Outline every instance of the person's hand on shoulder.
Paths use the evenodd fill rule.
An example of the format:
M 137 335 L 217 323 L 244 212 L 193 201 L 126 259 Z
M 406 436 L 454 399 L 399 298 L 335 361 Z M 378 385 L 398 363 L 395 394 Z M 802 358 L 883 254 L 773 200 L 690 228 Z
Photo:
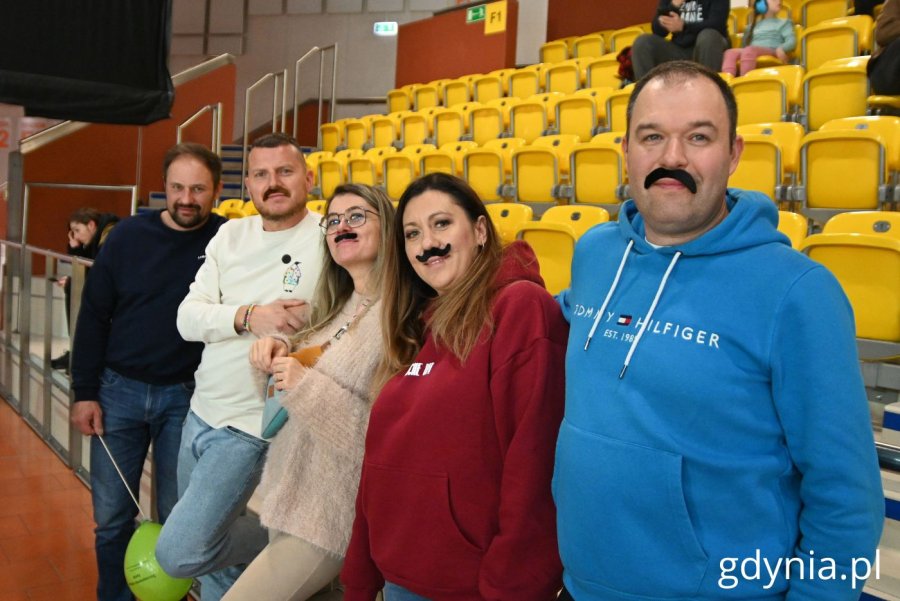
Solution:
M 305 301 L 292 299 L 280 299 L 267 304 L 254 305 L 247 321 L 247 330 L 259 336 L 263 336 L 277 333 L 292 335 L 301 329 L 308 323 L 310 312 L 309 304 Z M 239 310 L 235 317 L 236 330 L 244 332 L 243 320 L 246 313 Z M 241 327 L 237 328 L 240 319 Z
M 103 434 L 102 413 L 99 402 L 95 401 L 78 401 L 73 404 L 71 411 L 71 421 L 80 432 L 85 435 Z

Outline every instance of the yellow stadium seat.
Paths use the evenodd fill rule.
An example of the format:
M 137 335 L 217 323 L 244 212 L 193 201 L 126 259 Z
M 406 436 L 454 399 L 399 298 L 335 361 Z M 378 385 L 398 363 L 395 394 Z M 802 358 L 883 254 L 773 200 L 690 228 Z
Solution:
M 840 59 L 829 61 L 818 68 L 807 73 L 803 80 L 803 120 L 808 130 L 813 131 L 829 120 L 846 117 L 865 115 L 869 86 L 866 70 L 867 57 L 855 57 L 848 59 Z
M 498 202 L 486 204 L 485 207 L 490 217 L 493 224 L 499 235 L 502 242 L 506 244 L 515 240 L 517 232 L 523 224 L 530 222 L 533 218 L 533 211 L 531 207 L 525 204 Z
M 427 150 L 421 153 L 419 160 L 418 175 L 424 175 L 438 172 L 456 176 L 454 157 L 448 152 L 441 149 L 436 149 L 432 150 Z
M 748 23 L 748 18 L 751 14 L 747 6 L 737 6 L 731 8 L 729 14 L 729 32 L 733 34 L 742 34 L 745 30 Z
M 564 41 L 560 40 L 553 40 L 545 43 L 540 46 L 539 53 L 541 62 L 548 63 L 558 63 L 567 60 L 569 56 L 568 44 Z
M 617 53 L 626 47 L 631 46 L 637 37 L 646 32 L 640 27 L 626 27 L 614 31 L 609 37 L 609 49 L 611 53 Z
M 398 152 L 397 148 L 393 146 L 387 147 L 374 147 L 369 149 L 364 153 L 364 157 L 370 160 L 375 170 L 375 179 L 376 183 L 381 183 L 383 180 L 383 164 L 385 157 L 394 154 Z
M 834 216 L 826 223 L 822 233 L 809 236 L 802 245 L 802 250 L 812 259 L 823 264 L 836 276 L 849 300 L 854 312 L 857 338 L 892 343 L 896 355 L 896 344 L 900 342 L 900 213 L 884 211 L 857 213 L 846 213 Z M 863 359 L 875 359 L 861 354 Z
M 512 169 L 512 151 L 525 145 L 525 141 L 518 138 L 501 138 L 488 141 L 481 147 L 469 149 L 463 156 L 463 177 L 476 191 L 484 202 L 500 201 L 503 197 L 502 186 L 511 179 Z
M 602 56 L 606 52 L 605 47 L 605 43 L 603 35 L 599 33 L 591 33 L 577 38 L 574 42 L 573 48 L 574 57 L 582 59 L 589 58 L 596 58 Z
M 469 115 L 470 122 L 469 127 L 469 138 L 479 145 L 483 144 L 489 140 L 497 138 L 506 130 L 504 123 L 503 110 L 492 102 L 472 110 Z
M 420 110 L 404 115 L 400 121 L 400 143 L 402 147 L 425 143 L 430 136 L 431 132 L 431 125 L 430 120 L 431 116 L 427 110 Z
M 373 147 L 392 147 L 397 140 L 398 130 L 398 122 L 393 116 L 407 113 L 410 111 L 400 111 L 400 112 L 376 118 L 372 121 L 371 140 Z
M 390 198 L 398 200 L 411 182 L 416 178 L 418 157 L 414 158 L 410 155 L 400 152 L 386 157 L 383 164 L 384 177 L 383 175 L 384 188 Z
M 413 92 L 413 108 L 416 112 L 426 108 L 436 107 L 440 105 L 442 100 L 441 93 L 441 87 L 437 81 L 417 86 Z
M 738 125 L 746 124 L 790 120 L 792 115 L 799 111 L 804 69 L 797 65 L 784 65 L 786 66 L 754 69 L 745 75 L 733 79 L 730 83 L 738 105 Z
M 589 61 L 583 65 L 585 72 L 585 86 L 594 88 L 609 87 L 615 89 L 621 88 L 622 81 L 618 74 L 619 64 L 615 53 L 610 53 Z
M 410 110 L 412 107 L 412 100 L 408 89 L 399 88 L 390 90 L 387 94 L 387 111 L 388 113 L 406 110 Z
M 817 222 L 821 222 L 835 213 L 845 211 L 878 209 L 882 203 L 890 201 L 891 188 L 889 182 L 889 150 L 886 142 L 875 131 L 851 130 L 819 131 L 807 134 L 803 139 L 801 150 L 801 184 L 793 194 L 802 204 L 802 212 Z
M 800 62 L 808 72 L 815 69 L 829 60 L 854 57 L 860 54 L 859 36 L 856 28 L 851 24 L 867 18 L 871 28 L 871 18 L 867 16 L 847 17 L 822 22 L 815 26 L 805 29 L 800 36 L 798 43 L 800 51 Z
M 848 0 L 803 0 L 799 5 L 799 19 L 795 19 L 805 30 L 816 25 L 820 22 L 828 19 L 846 17 L 849 11 L 849 4 Z
M 505 97 L 492 100 L 486 103 L 486 106 L 495 106 L 501 109 L 503 120 L 503 130 L 508 132 L 510 124 L 510 111 L 512 107 L 519 103 L 521 99 L 514 97 Z
M 738 125 L 738 135 L 755 134 L 774 137 L 780 151 L 781 168 L 779 181 L 780 187 L 776 188 L 775 197 L 779 202 L 791 202 L 791 187 L 799 180 L 800 166 L 800 146 L 805 133 L 800 123 L 777 121 L 776 122 Z
M 513 171 L 512 178 L 512 196 L 515 201 L 547 206 L 556 204 L 554 193 L 559 182 L 559 162 L 558 155 L 551 147 L 536 147 L 532 145 L 521 147 L 513 151 L 512 156 Z
M 538 259 L 540 273 L 547 289 L 552 294 L 557 294 L 568 287 L 571 279 L 571 267 L 576 237 L 570 225 L 558 223 L 530 222 L 522 225 L 517 234 L 517 238 L 526 242 L 532 247 Z
M 347 148 L 364 149 L 369 142 L 370 132 L 369 131 L 371 120 L 359 119 L 352 119 L 348 120 L 345 126 L 345 135 L 344 146 Z
M 533 65 L 518 69 L 511 73 L 508 80 L 509 89 L 508 96 L 523 99 L 528 98 L 540 92 L 542 88 L 542 67 L 538 65 Z
M 797 213 L 786 211 L 779 211 L 778 231 L 787 236 L 790 241 L 793 248 L 799 250 L 809 231 L 809 223 L 806 217 Z
M 504 97 L 505 91 L 502 79 L 499 75 L 493 74 L 487 74 L 481 76 L 474 81 L 473 88 L 473 100 L 484 103 L 495 99 Z
M 343 131 L 341 127 L 338 123 L 325 123 L 320 126 L 321 142 L 321 148 L 323 151 L 336 152 L 343 141 Z
M 874 95 L 870 95 L 866 101 L 868 115 L 880 115 L 885 113 L 886 111 L 890 114 L 900 114 L 900 96 Z
M 318 197 L 325 199 L 330 198 L 335 188 L 339 185 L 347 181 L 347 164 L 350 159 L 363 156 L 363 151 L 356 149 L 347 149 L 335 153 L 332 157 L 321 159 L 318 164 Z
M 570 183 L 568 187 L 562 187 L 559 195 L 570 200 L 575 205 L 599 205 L 612 214 L 617 214 L 625 189 L 624 159 L 620 142 L 601 140 L 578 144 L 573 147 L 569 157 L 570 169 Z
M 531 97 L 516 104 L 510 110 L 510 132 L 513 137 L 522 138 L 529 144 L 542 135 L 548 128 L 548 120 L 544 103 L 535 97 Z
M 242 208 L 245 201 L 241 199 L 227 199 L 219 201 L 218 208 L 222 211 L 240 211 Z
M 448 107 L 452 107 L 470 101 L 471 92 L 467 78 L 463 77 L 446 82 L 443 88 L 443 106 Z
M 569 95 L 558 102 L 556 106 L 557 115 L 556 120 L 556 130 L 561 134 L 567 134 L 576 135 L 580 141 L 588 141 L 597 131 L 599 123 L 597 112 L 597 104 L 594 98 L 588 95 Z
M 545 72 L 545 82 L 544 89 L 548 92 L 558 92 L 564 94 L 570 94 L 581 88 L 582 78 L 582 71 L 579 63 L 579 59 L 571 59 L 550 65 Z
M 348 160 L 347 171 L 347 180 L 352 183 L 357 184 L 363 184 L 373 186 L 379 183 L 374 162 L 372 158 L 365 156 L 357 157 Z
M 561 223 L 569 225 L 574 232 L 576 240 L 582 236 L 586 231 L 596 225 L 610 221 L 610 213 L 605 208 L 594 206 L 584 206 L 566 205 L 551 207 L 546 210 L 541 217 L 541 223 Z
M 623 89 L 615 91 L 609 95 L 606 101 L 606 116 L 607 128 L 612 131 L 624 131 L 627 129 L 626 124 L 626 111 L 628 102 L 634 86 L 634 84 L 630 84 Z
M 740 189 L 757 191 L 767 195 L 775 202 L 782 200 L 779 196 L 779 190 L 782 183 L 783 172 L 781 147 L 773 136 L 748 133 L 742 135 L 744 142 L 744 148 L 738 166 L 729 178 L 728 185 Z
M 461 137 L 465 135 L 466 130 L 465 121 L 462 110 L 459 109 L 461 103 L 451 108 L 436 109 L 433 115 L 432 128 L 433 131 L 432 140 L 436 146 L 440 147 L 445 144 L 459 141 Z

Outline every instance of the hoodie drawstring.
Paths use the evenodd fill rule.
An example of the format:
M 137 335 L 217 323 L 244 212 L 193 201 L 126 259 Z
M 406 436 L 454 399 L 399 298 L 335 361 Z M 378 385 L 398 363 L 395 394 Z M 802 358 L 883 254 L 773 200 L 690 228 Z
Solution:
M 584 350 L 587 351 L 591 341 L 602 317 L 617 286 L 624 268 L 627 258 L 634 244 L 634 240 L 629 240 L 622 257 L 612 284 L 604 301 L 596 315 L 595 319 L 584 346 Z
M 676 251 L 658 287 L 658 289 L 651 305 L 641 324 L 641 326 L 630 347 L 619 375 L 619 379 L 623 378 L 639 342 L 653 314 L 670 275 L 675 265 L 682 254 L 681 251 Z

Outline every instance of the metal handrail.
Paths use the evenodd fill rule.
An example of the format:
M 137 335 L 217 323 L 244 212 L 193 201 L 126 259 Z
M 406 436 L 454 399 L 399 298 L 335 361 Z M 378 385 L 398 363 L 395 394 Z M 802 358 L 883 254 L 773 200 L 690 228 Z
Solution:
M 176 142 L 181 144 L 183 130 L 207 112 L 211 113 L 212 124 L 211 125 L 211 142 L 210 149 L 217 154 L 221 155 L 221 147 L 222 111 L 223 105 L 221 101 L 215 104 L 210 104 L 203 107 L 182 123 L 178 125 L 176 132 Z
M 300 66 L 305 60 L 314 54 L 322 51 L 318 46 L 314 46 L 295 62 L 294 73 L 293 113 L 293 120 L 292 135 L 296 140 L 298 129 L 298 103 L 300 76 L 299 74 Z
M 137 212 L 138 198 L 138 189 L 137 185 L 112 185 L 90 184 L 76 184 L 41 182 L 25 182 L 23 194 L 22 229 L 21 238 L 23 243 L 27 243 L 27 226 L 29 211 L 30 189 L 34 187 L 57 189 L 71 189 L 86 190 L 109 191 L 131 191 L 131 201 L 130 214 L 133 215 Z
M 252 92 L 268 80 L 273 79 L 273 100 L 272 133 L 278 131 L 278 83 L 280 78 L 282 83 L 281 106 L 281 132 L 286 132 L 286 105 L 287 83 L 287 68 L 279 72 L 267 73 L 248 88 L 245 93 L 243 138 L 241 183 L 240 198 L 244 199 L 245 187 L 245 178 L 247 171 L 247 161 L 250 126 L 250 103 Z
M 317 148 L 321 148 L 322 144 L 322 139 L 321 128 L 323 121 L 322 111 L 323 101 L 323 91 L 322 93 L 324 70 L 324 52 L 329 49 L 333 49 L 332 72 L 332 87 L 329 114 L 329 118 L 332 122 L 336 120 L 335 115 L 336 89 L 337 67 L 337 57 L 338 45 L 336 43 L 331 46 L 325 47 L 320 51 L 320 65 L 318 99 L 317 126 Z

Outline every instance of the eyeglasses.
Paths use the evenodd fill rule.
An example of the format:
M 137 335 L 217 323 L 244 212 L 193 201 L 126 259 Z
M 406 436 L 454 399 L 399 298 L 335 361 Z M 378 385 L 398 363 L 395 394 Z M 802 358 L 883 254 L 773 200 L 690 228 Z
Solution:
M 378 213 L 365 209 L 355 207 L 350 209 L 343 214 L 331 213 L 322 218 L 319 225 L 327 235 L 336 232 L 343 221 L 351 228 L 356 228 L 360 227 L 366 223 L 366 213 L 378 216 Z

